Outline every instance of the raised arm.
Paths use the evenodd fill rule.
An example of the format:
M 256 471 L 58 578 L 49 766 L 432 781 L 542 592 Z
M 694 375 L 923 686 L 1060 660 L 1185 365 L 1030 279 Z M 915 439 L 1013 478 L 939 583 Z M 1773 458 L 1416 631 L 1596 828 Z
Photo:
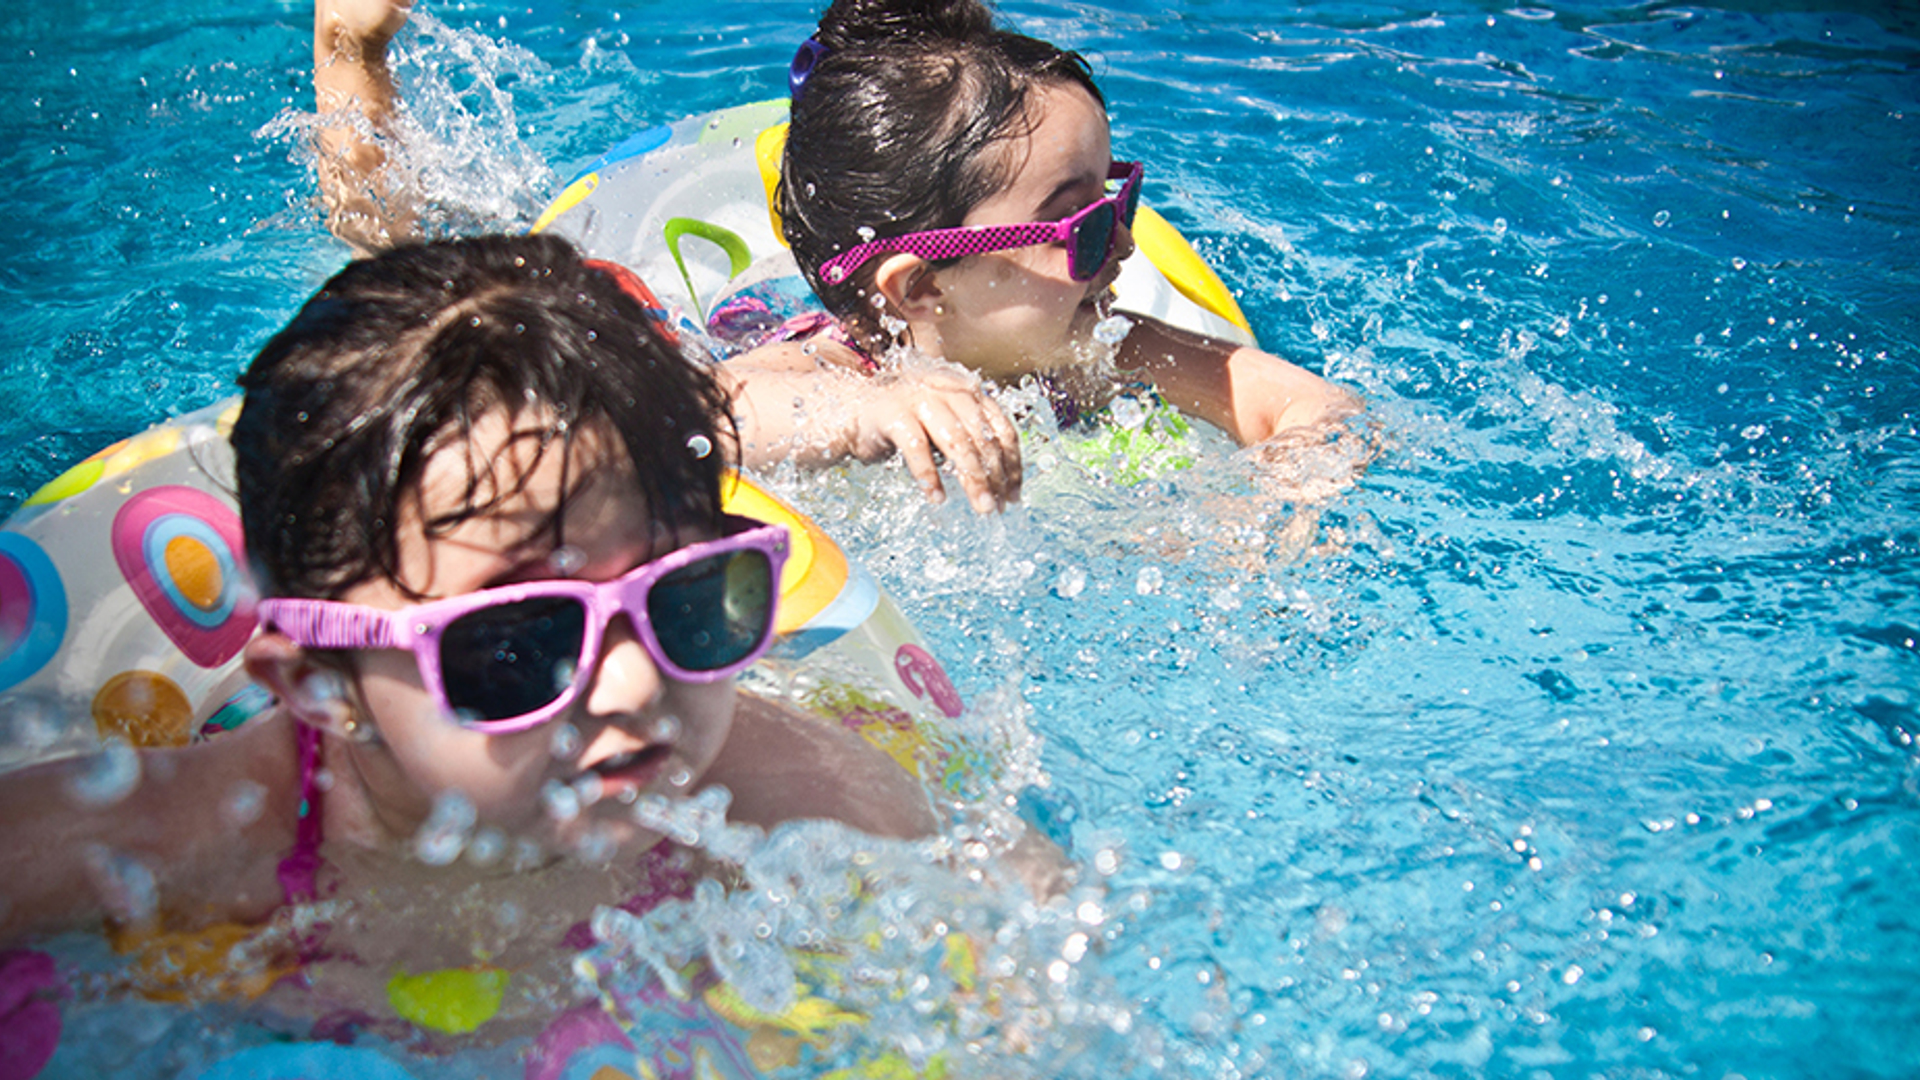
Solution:
M 314 12 L 314 80 L 317 112 L 334 122 L 320 129 L 318 174 L 330 230 L 365 254 L 415 237 L 417 224 L 415 208 L 404 194 L 396 194 L 387 183 L 385 150 L 372 138 L 390 132 L 396 104 L 395 88 L 387 62 L 387 45 L 408 20 L 413 0 L 316 0 Z

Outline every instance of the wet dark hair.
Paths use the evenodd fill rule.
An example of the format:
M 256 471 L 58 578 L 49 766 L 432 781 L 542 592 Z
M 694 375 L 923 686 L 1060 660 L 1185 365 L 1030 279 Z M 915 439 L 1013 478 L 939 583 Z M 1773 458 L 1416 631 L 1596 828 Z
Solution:
M 867 240 L 960 225 L 971 209 L 1012 182 L 1011 163 L 989 149 L 1031 131 L 1030 97 L 1037 88 L 1065 84 L 1079 86 L 1105 105 L 1085 60 L 1077 54 L 994 25 L 992 11 L 975 0 L 836 0 L 819 21 L 817 61 L 794 98 L 777 199 L 785 237 L 815 293 L 848 330 L 875 348 L 886 343 L 877 314 L 861 297 L 870 291 L 877 260 L 837 284 L 825 282 L 818 269 L 837 254 Z
M 586 265 L 570 243 L 548 235 L 454 240 L 407 247 L 352 263 L 328 281 L 262 349 L 241 380 L 246 401 L 231 434 L 246 547 L 264 594 L 325 599 L 377 576 L 399 583 L 396 521 L 436 450 L 463 442 L 479 419 L 500 407 L 515 412 L 541 406 L 554 420 L 537 434 L 540 453 L 567 451 L 585 430 L 613 434 L 631 461 L 651 518 L 669 527 L 719 527 L 726 399 L 709 374 L 663 341 L 639 303 L 608 272 Z M 430 535 L 443 534 L 515 493 L 491 486 L 484 461 L 470 465 L 464 504 L 425 525 Z M 546 529 L 561 543 L 558 509 Z

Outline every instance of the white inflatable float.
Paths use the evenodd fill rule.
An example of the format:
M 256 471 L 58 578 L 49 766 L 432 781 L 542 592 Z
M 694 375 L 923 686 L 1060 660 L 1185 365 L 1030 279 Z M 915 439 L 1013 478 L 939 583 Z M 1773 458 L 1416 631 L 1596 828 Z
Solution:
M 812 299 L 781 237 L 772 200 L 787 129 L 787 101 L 781 99 L 739 106 L 639 132 L 589 165 L 544 212 L 532 229 L 566 235 L 595 257 L 613 260 L 636 270 L 672 309 L 676 322 L 703 335 L 721 329 L 713 321 L 728 297 L 749 285 L 790 277 L 789 292 Z M 1127 260 L 1116 284 L 1118 310 L 1148 315 L 1214 337 L 1254 345 L 1250 326 L 1227 288 L 1172 225 L 1143 203 L 1132 228 L 1140 257 Z

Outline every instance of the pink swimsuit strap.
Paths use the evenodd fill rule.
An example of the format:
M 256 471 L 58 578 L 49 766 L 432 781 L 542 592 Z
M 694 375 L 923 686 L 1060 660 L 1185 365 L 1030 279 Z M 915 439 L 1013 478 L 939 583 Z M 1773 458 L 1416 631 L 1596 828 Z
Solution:
M 317 872 L 321 862 L 319 851 L 322 841 L 322 792 L 318 783 L 318 766 L 321 732 L 311 725 L 296 722 L 300 775 L 301 802 L 293 849 L 279 864 L 277 873 L 287 904 L 310 903 L 318 898 Z

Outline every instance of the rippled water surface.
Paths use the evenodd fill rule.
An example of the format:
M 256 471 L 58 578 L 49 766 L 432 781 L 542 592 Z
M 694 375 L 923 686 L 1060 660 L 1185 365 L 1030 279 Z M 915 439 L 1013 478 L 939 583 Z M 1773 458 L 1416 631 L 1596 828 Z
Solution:
M 1195 469 L 1129 487 L 1084 472 L 1036 432 L 1027 507 L 993 521 L 920 505 L 898 470 L 774 480 L 827 523 L 906 606 L 969 695 L 1030 728 L 1044 779 L 1026 806 L 1103 889 L 1103 914 L 1051 993 L 1064 1031 L 1123 1028 L 1132 1057 L 1090 1036 L 1039 1069 L 1194 1076 L 1910 1076 L 1920 1071 L 1920 757 L 1920 76 L 1920 20 L 1861 2 L 1655 6 L 1204 2 L 1007 5 L 1020 27 L 1086 51 L 1113 103 L 1116 153 L 1148 160 L 1146 193 L 1234 285 L 1265 346 L 1365 392 L 1378 456 L 1357 487 L 1309 498 L 1288 464 L 1258 466 L 1211 440 Z M 309 12 L 297 5 L 80 2 L 0 12 L 1 219 L 0 510 L 101 444 L 228 394 L 247 355 L 345 255 L 317 226 L 297 111 L 308 108 Z M 575 170 L 635 128 L 784 91 L 785 64 L 813 12 L 797 4 L 499 3 L 421 3 L 428 20 L 401 40 L 427 180 L 451 230 L 525 226 Z M 1036 957 L 1074 925 L 955 889 L 950 904 L 982 926 L 1027 926 Z M 195 1036 L 132 1005 L 100 1007 L 86 1022 L 190 1046 Z M 485 1069 L 457 1058 L 413 1063 L 422 1076 Z

